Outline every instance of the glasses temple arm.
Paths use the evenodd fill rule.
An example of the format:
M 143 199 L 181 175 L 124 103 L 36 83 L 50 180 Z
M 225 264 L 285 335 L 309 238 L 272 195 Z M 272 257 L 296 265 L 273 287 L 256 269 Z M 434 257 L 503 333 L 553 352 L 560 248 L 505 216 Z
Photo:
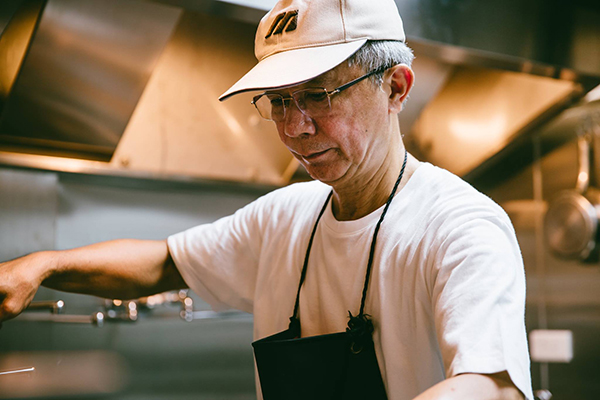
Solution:
M 341 86 L 336 88 L 330 92 L 329 93 L 330 95 L 339 93 L 340 92 L 347 89 L 352 86 L 360 82 L 365 79 L 377 74 L 383 72 L 389 68 L 387 67 L 381 67 L 366 74 L 345 84 Z

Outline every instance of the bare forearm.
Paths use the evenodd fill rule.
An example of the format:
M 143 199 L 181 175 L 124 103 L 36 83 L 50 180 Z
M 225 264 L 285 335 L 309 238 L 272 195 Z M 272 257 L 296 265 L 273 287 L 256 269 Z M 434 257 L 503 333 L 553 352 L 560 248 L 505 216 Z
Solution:
M 42 285 L 59 290 L 96 295 L 103 297 L 128 299 L 153 294 L 161 291 L 185 287 L 184 283 L 177 271 L 168 252 L 166 241 L 116 240 L 64 251 L 48 252 L 41 254 L 46 260 L 42 274 Z
M 505 371 L 501 373 L 488 375 L 480 374 L 464 374 L 455 376 L 441 382 L 427 390 L 413 400 L 523 400 L 524 398 L 520 391 L 514 385 Z
M 166 241 L 119 240 L 106 242 L 65 251 L 51 251 L 34 253 L 27 256 L 0 264 L 0 322 L 13 318 L 23 311 L 31 301 L 40 285 L 65 291 L 96 295 L 102 297 L 126 299 L 139 297 L 168 290 L 187 287 L 170 257 Z

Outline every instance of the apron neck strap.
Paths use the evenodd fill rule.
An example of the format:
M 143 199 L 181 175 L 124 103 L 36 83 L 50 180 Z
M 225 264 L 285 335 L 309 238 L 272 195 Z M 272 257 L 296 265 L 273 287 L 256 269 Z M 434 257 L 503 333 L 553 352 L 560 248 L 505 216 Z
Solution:
M 404 159 L 400 173 L 390 194 L 387 200 L 383 211 L 377 223 L 373 236 L 371 244 L 365 280 L 361 301 L 360 311 L 357 317 L 353 317 L 350 312 L 350 319 L 353 320 L 355 318 L 365 319 L 364 310 L 375 250 L 376 241 L 381 225 L 393 199 L 404 173 L 407 161 L 407 151 L 405 147 Z M 298 316 L 300 295 L 301 288 L 305 280 L 310 253 L 316 231 L 320 220 L 325 211 L 334 191 L 331 191 L 328 196 L 315 222 L 311 235 L 307 249 L 302 270 L 295 303 L 293 314 L 290 320 L 289 329 L 299 337 L 301 328 Z
M 394 197 L 404 173 L 407 161 L 407 151 L 405 147 L 404 159 L 400 173 L 388 198 L 383 211 L 378 221 L 374 232 L 370 249 L 369 257 L 361 302 L 359 316 L 364 315 L 364 310 L 367 292 L 371 273 L 375 250 L 377 237 L 382 223 Z
M 298 317 L 300 294 L 301 288 L 303 284 L 306 277 L 307 268 L 311 249 L 318 224 L 327 207 L 328 203 L 332 196 L 333 192 L 332 190 L 328 195 L 326 200 L 315 222 L 310 238 L 305 257 L 300 280 L 298 288 L 297 293 L 293 314 L 290 318 L 290 324 L 289 328 L 296 332 L 296 328 L 299 337 L 300 331 L 300 325 Z

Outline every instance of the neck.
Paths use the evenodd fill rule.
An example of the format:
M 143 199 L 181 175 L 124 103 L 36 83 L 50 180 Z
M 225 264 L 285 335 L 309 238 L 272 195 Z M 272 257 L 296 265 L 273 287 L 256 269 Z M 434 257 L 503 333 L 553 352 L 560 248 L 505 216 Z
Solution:
M 386 203 L 398 177 L 404 160 L 404 146 L 401 146 L 401 151 L 393 152 L 384 160 L 385 162 L 360 184 L 347 187 L 334 187 L 333 194 L 333 214 L 337 220 L 344 221 L 359 219 L 378 209 Z M 407 163 L 403 177 L 398 189 L 400 191 L 414 171 L 418 165 L 418 161 L 408 154 Z

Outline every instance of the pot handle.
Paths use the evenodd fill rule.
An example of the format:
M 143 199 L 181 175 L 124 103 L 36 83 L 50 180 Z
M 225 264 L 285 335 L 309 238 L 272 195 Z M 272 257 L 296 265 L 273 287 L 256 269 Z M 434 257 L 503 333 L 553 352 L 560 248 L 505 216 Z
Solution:
M 590 181 L 590 136 L 585 128 L 580 126 L 578 134 L 578 158 L 579 170 L 577 180 L 576 189 L 578 193 L 583 194 L 588 190 Z

